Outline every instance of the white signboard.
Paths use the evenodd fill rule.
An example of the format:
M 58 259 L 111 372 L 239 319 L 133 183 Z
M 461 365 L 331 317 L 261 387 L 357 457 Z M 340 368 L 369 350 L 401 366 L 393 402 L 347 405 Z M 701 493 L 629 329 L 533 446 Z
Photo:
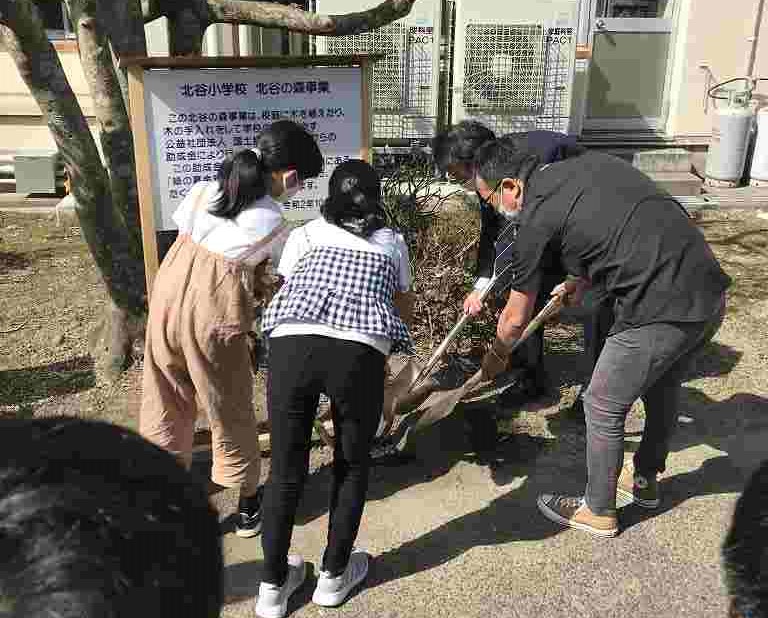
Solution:
M 291 120 L 305 126 L 314 136 L 325 158 L 325 167 L 320 177 L 306 181 L 303 189 L 285 205 L 286 217 L 301 219 L 316 217 L 327 192 L 328 179 L 336 165 L 351 158 L 358 158 L 368 145 L 363 143 L 365 131 L 361 130 L 365 117 L 361 94 L 362 72 L 360 67 L 301 67 L 249 68 L 191 68 L 151 69 L 144 72 L 144 102 L 151 169 L 156 231 L 176 230 L 171 217 L 180 202 L 196 182 L 215 180 L 223 158 L 241 149 L 254 147 L 257 134 L 276 120 Z

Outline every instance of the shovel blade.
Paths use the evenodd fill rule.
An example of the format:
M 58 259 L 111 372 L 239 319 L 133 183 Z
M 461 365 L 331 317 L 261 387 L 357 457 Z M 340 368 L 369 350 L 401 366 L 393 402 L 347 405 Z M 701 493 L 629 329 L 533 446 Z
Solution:
M 410 359 L 401 369 L 392 381 L 384 388 L 384 394 L 383 413 L 387 418 L 391 418 L 395 414 L 401 400 L 407 395 L 413 382 L 419 374 L 422 368 L 421 363 L 414 359 Z
M 481 383 L 481 374 L 479 371 L 459 388 L 443 391 L 434 392 L 418 407 L 417 411 L 422 413 L 413 428 L 414 431 L 427 427 L 445 418 L 451 414 L 458 403 Z

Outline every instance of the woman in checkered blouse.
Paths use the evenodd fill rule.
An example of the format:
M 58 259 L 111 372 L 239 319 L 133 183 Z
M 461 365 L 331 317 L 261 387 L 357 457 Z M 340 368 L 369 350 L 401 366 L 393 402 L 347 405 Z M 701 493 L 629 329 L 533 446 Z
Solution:
M 285 246 L 278 270 L 286 281 L 265 312 L 263 329 L 270 336 L 268 402 L 271 431 L 272 464 L 262 509 L 265 568 L 256 613 L 265 617 L 283 616 L 289 596 L 303 583 L 305 568 L 300 556 L 288 556 L 296 509 L 307 474 L 311 432 L 320 393 L 326 393 L 333 402 L 333 422 L 336 437 L 328 540 L 313 601 L 324 606 L 338 606 L 367 575 L 369 555 L 353 548 L 362 515 L 367 489 L 371 446 L 382 412 L 385 362 L 389 352 L 411 349 L 410 335 L 402 318 L 407 312 L 411 277 L 407 247 L 402 236 L 385 226 L 379 178 L 374 169 L 362 160 L 351 160 L 338 166 L 330 179 L 329 196 L 322 209 L 323 216 L 292 232 Z

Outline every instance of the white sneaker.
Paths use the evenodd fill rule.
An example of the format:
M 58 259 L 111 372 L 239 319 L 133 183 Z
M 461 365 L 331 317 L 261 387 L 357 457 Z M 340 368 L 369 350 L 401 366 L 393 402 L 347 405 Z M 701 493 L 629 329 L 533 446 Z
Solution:
M 354 588 L 366 578 L 369 566 L 369 555 L 362 550 L 353 549 L 347 566 L 344 572 L 336 577 L 331 577 L 328 572 L 323 571 L 319 573 L 317 585 L 313 595 L 312 600 L 315 604 L 327 607 L 335 607 L 343 603 Z
M 304 583 L 306 575 L 306 566 L 302 558 L 297 555 L 288 555 L 288 575 L 284 584 L 280 586 L 262 582 L 259 589 L 259 593 L 255 611 L 256 615 L 262 618 L 282 618 L 286 614 L 289 597 Z

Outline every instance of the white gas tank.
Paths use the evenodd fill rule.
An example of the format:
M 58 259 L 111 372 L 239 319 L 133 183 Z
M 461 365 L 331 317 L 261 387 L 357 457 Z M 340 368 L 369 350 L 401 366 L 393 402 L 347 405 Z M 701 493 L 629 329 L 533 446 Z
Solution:
M 746 161 L 750 133 L 754 117 L 754 110 L 748 105 L 731 103 L 716 110 L 711 140 L 707 156 L 705 172 L 705 183 L 711 186 L 737 186 L 742 178 Z
M 768 186 L 768 107 L 760 110 L 757 116 L 757 134 L 750 172 L 750 182 L 752 186 Z

